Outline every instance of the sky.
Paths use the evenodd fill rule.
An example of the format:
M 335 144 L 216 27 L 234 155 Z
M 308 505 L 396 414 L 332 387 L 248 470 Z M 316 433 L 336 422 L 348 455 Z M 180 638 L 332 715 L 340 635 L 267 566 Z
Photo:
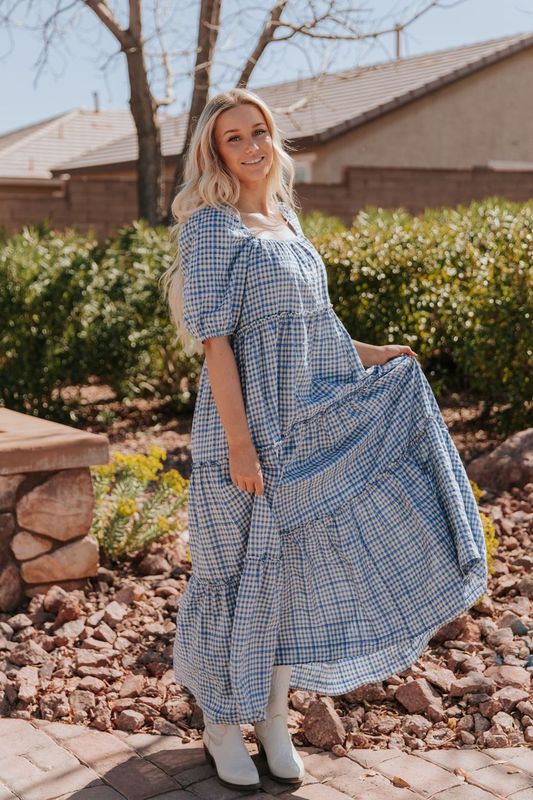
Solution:
M 95 108 L 95 92 L 101 109 L 128 110 L 129 90 L 124 56 L 118 52 L 116 42 L 80 0 L 78 8 L 59 27 L 61 38 L 51 45 L 47 64 L 37 77 L 36 63 L 44 40 L 35 16 L 28 21 L 37 29 L 30 32 L 20 27 L 20 14 L 12 31 L 0 30 L 0 134 L 43 120 L 76 108 Z M 533 32 L 533 0 L 440 0 L 439 5 L 417 19 L 401 34 L 401 56 L 416 55 L 514 34 Z M 298 37 L 269 46 L 255 68 L 248 86 L 251 89 L 325 71 L 334 71 L 395 58 L 395 35 L 388 33 L 375 39 L 360 41 L 324 42 Z M 242 0 L 223 0 L 222 23 L 213 70 L 213 93 L 232 87 L 264 21 L 265 11 Z M 193 65 L 199 2 L 191 4 L 161 0 L 161 7 L 170 11 L 164 29 L 167 46 L 176 51 L 175 101 L 165 108 L 166 113 L 177 114 L 187 109 L 191 88 L 190 72 Z M 413 12 L 428 6 L 428 0 L 368 0 L 353 3 L 353 8 L 363 9 L 351 19 L 359 21 L 358 31 L 380 31 L 413 16 Z M 306 0 L 289 0 L 286 10 L 300 20 L 299 11 L 307 6 Z M 57 0 L 41 0 L 36 9 L 43 14 L 54 6 Z M 153 73 L 153 84 L 159 97 L 164 95 L 162 81 Z M 128 4 L 123 0 L 111 4 L 120 14 Z M 153 4 L 147 1 L 142 5 L 148 11 Z M 317 0 L 318 9 L 326 4 Z

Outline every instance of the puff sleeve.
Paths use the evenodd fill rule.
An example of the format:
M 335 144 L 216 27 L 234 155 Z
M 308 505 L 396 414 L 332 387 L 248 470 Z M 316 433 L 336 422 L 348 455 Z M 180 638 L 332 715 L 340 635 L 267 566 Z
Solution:
M 179 238 L 180 255 L 184 271 L 183 298 L 183 316 L 185 328 L 193 336 L 202 341 L 213 337 L 233 334 L 237 327 L 240 315 L 244 288 L 244 275 L 243 266 L 239 257 L 243 240 L 227 213 L 214 207 L 203 207 L 192 214 L 182 228 Z

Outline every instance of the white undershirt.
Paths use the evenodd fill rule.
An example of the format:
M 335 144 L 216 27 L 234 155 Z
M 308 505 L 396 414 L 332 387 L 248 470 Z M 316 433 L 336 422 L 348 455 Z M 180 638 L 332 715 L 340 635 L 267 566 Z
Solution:
M 251 231 L 254 235 L 260 238 L 272 238 L 288 240 L 292 240 L 296 238 L 295 234 L 283 218 L 281 222 L 276 222 L 275 226 L 270 223 L 268 225 L 265 223 L 263 215 L 252 212 L 240 212 L 243 222 Z

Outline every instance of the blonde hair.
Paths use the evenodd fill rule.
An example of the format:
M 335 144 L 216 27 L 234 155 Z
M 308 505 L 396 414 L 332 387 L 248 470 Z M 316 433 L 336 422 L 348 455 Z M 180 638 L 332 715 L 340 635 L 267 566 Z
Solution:
M 228 169 L 217 151 L 215 136 L 215 124 L 218 117 L 223 111 L 245 104 L 255 105 L 262 113 L 273 143 L 273 162 L 267 177 L 267 202 L 269 206 L 277 200 L 284 201 L 292 210 L 297 210 L 293 194 L 295 170 L 293 158 L 285 150 L 292 149 L 286 144 L 270 110 L 266 103 L 252 91 L 242 88 L 234 88 L 215 96 L 208 101 L 199 117 L 186 154 L 183 172 L 184 180 L 170 207 L 176 224 L 171 227 L 171 236 L 176 245 L 176 254 L 173 262 L 160 278 L 169 307 L 171 318 L 177 330 L 176 340 L 180 341 L 185 355 L 202 354 L 203 345 L 186 331 L 183 320 L 183 293 L 184 273 L 179 251 L 178 240 L 182 227 L 194 211 L 205 206 L 218 206 L 222 203 L 227 203 L 240 215 L 235 205 L 240 193 L 240 182 Z

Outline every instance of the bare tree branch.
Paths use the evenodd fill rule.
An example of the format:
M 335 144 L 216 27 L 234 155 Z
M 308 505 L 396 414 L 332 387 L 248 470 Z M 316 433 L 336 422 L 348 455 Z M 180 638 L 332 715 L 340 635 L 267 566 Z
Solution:
M 105 0 L 82 0 L 86 6 L 90 8 L 121 45 L 121 49 L 125 50 L 132 45 L 130 37 L 128 37 L 127 32 L 122 29 L 114 17 L 110 8 Z
M 156 35 L 160 45 L 161 55 L 165 76 L 165 95 L 163 98 L 154 100 L 156 108 L 170 105 L 175 101 L 174 86 L 175 77 L 171 65 L 171 57 L 164 40 L 163 31 L 160 19 L 160 7 L 159 0 L 156 1 L 154 11 L 155 27 Z
M 287 0 L 280 0 L 271 11 L 269 20 L 265 24 L 260 34 L 256 45 L 253 51 L 247 60 L 240 77 L 235 85 L 239 86 L 247 86 L 252 72 L 269 43 L 273 40 L 276 27 L 279 22 L 284 9 L 287 4 Z

